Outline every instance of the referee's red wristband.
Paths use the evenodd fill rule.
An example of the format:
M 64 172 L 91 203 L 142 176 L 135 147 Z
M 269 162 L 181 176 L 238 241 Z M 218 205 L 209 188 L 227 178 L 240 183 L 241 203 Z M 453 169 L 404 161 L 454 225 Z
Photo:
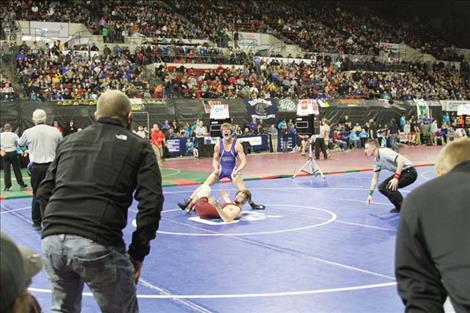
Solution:
M 395 173 L 394 176 L 394 178 L 399 179 L 401 175 L 397 173 Z

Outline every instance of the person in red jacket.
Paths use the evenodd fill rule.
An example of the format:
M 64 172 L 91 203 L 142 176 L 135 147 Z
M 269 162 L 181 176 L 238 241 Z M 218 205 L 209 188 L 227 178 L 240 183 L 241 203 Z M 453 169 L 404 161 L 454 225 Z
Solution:
M 163 155 L 163 149 L 165 142 L 165 135 L 158 125 L 154 124 L 152 129 L 151 136 L 151 143 L 155 153 L 158 164 L 160 166 L 162 161 Z

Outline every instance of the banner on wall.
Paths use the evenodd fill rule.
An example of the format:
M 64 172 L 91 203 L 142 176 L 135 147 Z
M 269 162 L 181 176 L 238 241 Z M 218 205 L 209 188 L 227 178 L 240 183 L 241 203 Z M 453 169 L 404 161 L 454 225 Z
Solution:
M 417 112 L 417 118 L 420 119 L 424 118 L 428 118 L 430 117 L 430 113 L 428 104 L 424 100 L 420 99 L 418 99 L 413 100 L 413 101 L 416 106 Z
M 280 112 L 296 112 L 297 108 L 297 100 L 296 100 L 289 98 L 285 98 L 283 99 L 279 99 L 277 105 L 279 113 Z
M 458 111 L 459 106 L 461 105 L 470 104 L 470 101 L 460 100 L 441 100 L 440 103 L 442 106 L 442 110 L 445 111 Z
M 278 109 L 276 105 L 274 105 L 270 99 L 256 98 L 258 99 L 251 99 L 244 100 L 246 103 L 246 109 L 251 120 L 253 118 L 260 121 L 265 122 L 271 122 L 275 119 L 278 112 Z
M 212 105 L 210 109 L 210 118 L 213 119 L 220 120 L 229 118 L 229 108 L 228 104 L 218 104 L 216 105 Z
M 384 42 L 380 42 L 378 46 L 382 48 L 389 53 L 395 54 L 399 54 L 399 44 L 393 43 Z
M 297 110 L 297 115 L 300 116 L 305 116 L 314 114 L 315 115 L 319 115 L 319 109 L 317 101 L 312 99 L 303 99 L 298 101 Z
M 470 115 L 470 103 L 465 103 L 467 104 L 460 104 L 458 105 L 457 114 L 460 115 Z
M 39 36 L 49 38 L 57 38 L 55 37 L 64 38 L 69 38 L 69 23 L 48 22 L 30 21 L 30 31 L 32 36 Z

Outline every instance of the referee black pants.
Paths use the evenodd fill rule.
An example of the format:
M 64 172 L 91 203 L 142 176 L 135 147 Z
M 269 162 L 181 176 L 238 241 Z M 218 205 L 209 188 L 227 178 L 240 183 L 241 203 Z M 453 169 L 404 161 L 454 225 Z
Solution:
M 39 205 L 36 200 L 36 194 L 41 182 L 45 177 L 50 163 L 42 163 L 44 164 L 33 163 L 31 170 L 31 186 L 33 191 L 32 206 L 32 220 L 34 226 L 40 226 L 42 221 L 41 213 Z
M 23 180 L 20 168 L 20 165 L 17 152 L 15 151 L 11 151 L 13 152 L 6 152 L 4 157 L 3 158 L 4 180 L 5 188 L 9 188 L 12 186 L 11 177 L 11 167 L 13 167 L 13 169 L 16 179 L 17 183 L 22 187 L 26 186 Z
M 417 173 L 415 168 L 411 167 L 402 171 L 398 183 L 398 188 L 394 191 L 390 190 L 388 186 L 389 182 L 393 179 L 394 175 L 391 176 L 385 180 L 379 185 L 378 190 L 392 202 L 397 210 L 400 211 L 402 202 L 403 202 L 403 198 L 402 194 L 397 190 L 401 188 L 405 187 L 413 183 L 417 178 Z
M 317 161 L 320 157 L 320 151 L 322 152 L 325 160 L 327 159 L 327 153 L 326 149 L 325 140 L 322 136 L 321 138 L 316 138 L 315 141 L 315 159 L 317 159 Z

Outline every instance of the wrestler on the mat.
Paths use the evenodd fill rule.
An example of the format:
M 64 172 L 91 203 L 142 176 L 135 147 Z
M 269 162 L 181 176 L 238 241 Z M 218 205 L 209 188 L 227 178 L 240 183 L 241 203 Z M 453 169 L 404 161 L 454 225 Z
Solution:
M 209 176 L 204 183 L 206 186 L 211 186 L 216 182 L 224 178 L 226 178 L 233 182 L 236 187 L 239 191 L 247 189 L 239 172 L 246 166 L 246 157 L 241 144 L 236 139 L 232 137 L 232 133 L 231 124 L 227 123 L 221 124 L 221 131 L 223 138 L 220 142 L 220 144 L 216 144 L 214 148 L 213 163 L 214 171 Z M 178 205 L 182 210 L 186 209 L 189 203 L 195 198 L 196 190 L 185 203 L 178 203 Z M 265 209 L 265 205 L 255 204 L 250 198 L 249 203 L 252 209 L 257 210 Z M 239 163 L 237 167 L 237 157 L 239 159 Z
M 200 218 L 209 219 L 221 219 L 225 222 L 230 222 L 240 218 L 241 214 L 242 208 L 251 198 L 251 192 L 248 190 L 242 190 L 237 192 L 233 200 L 230 200 L 228 192 L 221 192 L 223 201 L 220 202 L 211 195 L 211 187 L 204 184 L 196 189 L 194 198 L 187 206 L 186 212 L 195 211 Z

